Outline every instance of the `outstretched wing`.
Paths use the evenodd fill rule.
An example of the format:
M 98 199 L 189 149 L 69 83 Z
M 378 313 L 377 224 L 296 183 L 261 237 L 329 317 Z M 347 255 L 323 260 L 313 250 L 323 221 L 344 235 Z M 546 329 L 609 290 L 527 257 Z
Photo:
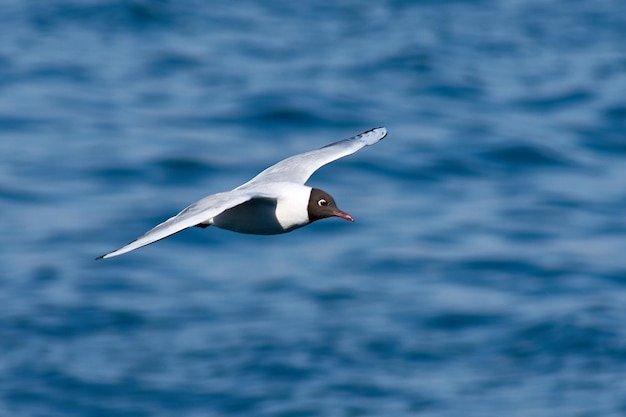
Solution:
M 251 180 L 236 189 L 246 188 L 253 184 L 261 182 L 290 182 L 299 184 L 303 184 L 309 179 L 311 175 L 321 167 L 331 162 L 354 153 L 363 147 L 375 144 L 387 135 L 387 130 L 383 127 L 379 127 L 365 132 L 353 137 L 336 142 L 316 150 L 296 155 L 283 160 L 261 172 Z
M 101 256 L 95 259 L 104 259 L 124 254 L 170 236 L 183 230 L 211 220 L 211 219 L 225 211 L 249 200 L 255 198 L 264 198 L 271 197 L 260 192 L 238 191 L 234 190 L 232 191 L 215 194 L 208 196 L 189 206 L 173 217 L 158 225 L 128 244 L 118 249 Z

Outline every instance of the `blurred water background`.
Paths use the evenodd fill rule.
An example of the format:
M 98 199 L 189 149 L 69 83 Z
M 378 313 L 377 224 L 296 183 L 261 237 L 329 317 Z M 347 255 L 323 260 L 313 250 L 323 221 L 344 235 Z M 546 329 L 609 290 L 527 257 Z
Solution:
M 0 10 L 0 416 L 338 416 L 623 416 L 626 412 L 626 6 L 622 0 L 382 1 L 292 2 L 286 1 L 2 0 Z M 190 230 L 122 257 L 95 262 L 94 257 L 120 246 L 203 196 L 237 186 L 276 161 L 383 124 L 390 132 L 386 140 L 318 171 L 308 183 L 329 191 L 357 223 L 327 220 L 281 236 L 247 236 L 211 228 Z

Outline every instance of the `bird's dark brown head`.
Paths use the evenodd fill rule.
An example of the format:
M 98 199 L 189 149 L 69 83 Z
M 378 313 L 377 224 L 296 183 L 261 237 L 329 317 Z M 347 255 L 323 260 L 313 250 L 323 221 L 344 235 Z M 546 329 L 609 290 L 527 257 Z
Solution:
M 322 190 L 312 187 L 309 199 L 308 208 L 308 216 L 310 222 L 330 217 L 339 217 L 351 222 L 355 220 L 348 214 L 338 209 L 332 196 Z

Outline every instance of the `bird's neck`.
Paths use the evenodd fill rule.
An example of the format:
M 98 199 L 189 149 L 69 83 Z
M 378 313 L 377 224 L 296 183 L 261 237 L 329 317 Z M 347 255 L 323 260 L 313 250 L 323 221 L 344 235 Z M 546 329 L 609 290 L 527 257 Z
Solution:
M 305 225 L 310 222 L 307 209 L 311 191 L 311 187 L 295 184 L 288 183 L 281 185 L 276 208 L 276 219 L 286 231 L 294 229 Z

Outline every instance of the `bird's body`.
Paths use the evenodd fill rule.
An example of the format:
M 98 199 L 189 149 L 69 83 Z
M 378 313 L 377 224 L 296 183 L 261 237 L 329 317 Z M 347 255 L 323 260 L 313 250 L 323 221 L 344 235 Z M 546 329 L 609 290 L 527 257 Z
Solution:
M 158 225 L 132 242 L 116 250 L 101 256 L 97 259 L 107 258 L 120 255 L 165 238 L 193 226 L 205 227 L 213 226 L 241 233 L 265 235 L 285 233 L 306 225 L 317 220 L 329 217 L 339 217 L 349 221 L 354 221 L 350 215 L 338 209 L 331 195 L 321 190 L 304 185 L 310 176 L 323 165 L 351 154 L 366 146 L 374 144 L 386 136 L 387 130 L 381 127 L 367 131 L 351 138 L 336 142 L 319 149 L 290 157 L 266 169 L 244 184 L 230 191 L 210 195 L 189 206 L 175 216 Z
M 286 182 L 268 183 L 264 191 L 275 196 L 275 198 L 255 198 L 247 201 L 225 211 L 200 225 L 207 226 L 212 225 L 224 229 L 241 233 L 267 235 L 285 233 L 308 224 L 307 205 L 312 187 Z

